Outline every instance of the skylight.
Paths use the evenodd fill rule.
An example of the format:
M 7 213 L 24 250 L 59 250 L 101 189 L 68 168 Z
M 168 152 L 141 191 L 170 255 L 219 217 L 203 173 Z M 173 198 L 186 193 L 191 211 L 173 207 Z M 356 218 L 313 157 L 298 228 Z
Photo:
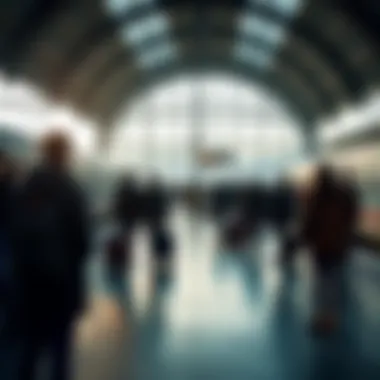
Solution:
M 294 17 L 298 12 L 304 3 L 304 0 L 250 0 L 250 3 L 254 5 L 258 3 L 261 3 L 270 8 L 276 9 L 284 15 Z
M 172 60 L 176 57 L 176 51 L 172 44 L 169 41 L 164 44 L 161 44 L 156 47 L 148 52 L 138 56 L 138 60 L 141 65 L 144 69 L 151 69 L 166 63 Z
M 234 54 L 237 59 L 242 62 L 256 67 L 260 69 L 264 69 L 269 66 L 271 62 L 272 54 L 268 52 L 254 47 L 244 42 L 241 42 L 236 45 Z
M 256 38 L 267 44 L 271 54 L 266 54 L 265 59 L 261 58 L 261 62 L 267 62 L 269 65 L 273 60 L 276 53 L 281 47 L 285 40 L 289 23 L 295 17 L 302 7 L 304 0 L 249 0 L 247 6 L 246 10 L 242 15 L 238 21 L 238 35 L 237 46 L 244 41 L 249 41 L 250 37 Z M 284 22 L 277 23 L 267 17 L 263 17 L 256 11 L 259 6 L 275 10 L 284 16 Z M 237 48 L 238 56 L 242 59 L 248 61 L 250 56 L 249 49 L 243 49 Z M 262 57 L 265 55 L 261 54 Z
M 282 42 L 284 35 L 285 30 L 281 25 L 270 22 L 262 18 L 255 15 L 245 14 L 241 18 L 238 26 L 241 34 L 260 38 L 268 42 L 271 46 L 275 46 Z
M 109 13 L 113 16 L 117 16 L 135 7 L 149 4 L 154 3 L 155 0 L 105 0 L 105 6 L 108 13 Z
M 158 12 L 154 14 L 141 20 L 140 19 L 131 24 L 126 25 L 121 31 L 122 37 L 126 42 L 135 46 L 140 44 L 141 42 L 154 36 L 158 34 L 163 34 L 168 32 L 168 22 L 166 17 Z

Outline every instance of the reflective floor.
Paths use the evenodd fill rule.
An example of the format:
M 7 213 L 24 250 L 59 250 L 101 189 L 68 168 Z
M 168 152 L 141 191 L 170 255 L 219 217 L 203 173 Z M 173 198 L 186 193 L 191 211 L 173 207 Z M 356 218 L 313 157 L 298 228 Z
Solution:
M 131 274 L 124 285 L 107 276 L 102 265 L 102 252 L 96 253 L 89 269 L 89 285 L 92 292 L 92 301 L 87 313 L 78 325 L 75 379 L 79 380 L 122 379 L 153 380 L 266 379 L 270 380 L 339 379 L 380 379 L 380 260 L 357 254 L 348 270 L 350 299 L 349 310 L 341 330 L 333 337 L 322 340 L 311 336 L 307 325 L 311 310 L 311 297 L 313 285 L 312 271 L 306 257 L 301 256 L 296 264 L 294 273 L 284 273 L 277 264 L 276 255 L 277 249 L 274 235 L 263 231 L 244 252 L 225 252 L 218 247 L 216 228 L 212 223 L 191 217 L 184 211 L 178 210 L 173 217 L 173 225 L 177 235 L 177 254 L 173 279 L 167 283 L 155 277 L 143 232 L 136 237 L 136 254 Z

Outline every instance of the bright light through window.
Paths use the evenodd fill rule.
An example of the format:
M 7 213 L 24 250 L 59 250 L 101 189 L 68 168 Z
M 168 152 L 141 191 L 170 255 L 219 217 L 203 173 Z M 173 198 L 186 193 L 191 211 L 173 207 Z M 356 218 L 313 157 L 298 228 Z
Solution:
M 28 141 L 35 141 L 43 134 L 52 128 L 66 131 L 73 140 L 77 149 L 78 156 L 82 158 L 89 157 L 94 152 L 96 137 L 96 130 L 91 122 L 80 117 L 67 108 L 58 106 L 51 103 L 39 93 L 36 89 L 24 82 L 15 82 L 3 80 L 0 83 L 0 95 L 5 101 L 0 103 L 0 129 L 4 131 L 11 131 L 17 136 Z
M 327 142 L 335 139 L 347 137 L 351 134 L 374 128 L 378 128 L 378 121 L 380 114 L 380 95 L 378 91 L 372 94 L 360 104 L 354 107 L 353 106 L 342 109 L 338 115 L 329 120 L 322 121 L 318 126 L 319 135 L 323 142 Z
M 140 98 L 133 113 L 121 118 L 117 126 L 117 133 L 114 138 L 111 161 L 119 165 L 123 164 L 133 168 L 140 172 L 155 170 L 171 181 L 189 179 L 196 165 L 200 162 L 198 153 L 206 152 L 225 153 L 229 161 L 212 168 L 204 167 L 201 171 L 201 177 L 216 180 L 224 176 L 228 178 L 235 177 L 249 178 L 253 175 L 266 175 L 289 165 L 302 149 L 302 136 L 297 125 L 287 114 L 284 109 L 266 92 L 259 87 L 253 87 L 242 81 L 231 77 L 215 76 L 186 76 L 159 87 Z M 202 109 L 199 114 L 194 109 L 194 103 L 202 103 Z

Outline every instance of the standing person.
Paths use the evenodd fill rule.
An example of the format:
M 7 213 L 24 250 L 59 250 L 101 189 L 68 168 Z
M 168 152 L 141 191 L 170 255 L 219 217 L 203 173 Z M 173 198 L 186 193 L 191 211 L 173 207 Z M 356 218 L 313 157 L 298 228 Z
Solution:
M 134 178 L 130 176 L 125 176 L 121 181 L 118 187 L 114 200 L 114 215 L 116 220 L 119 225 L 125 232 L 134 230 L 140 218 L 142 212 L 141 207 L 142 207 L 140 198 L 138 190 Z
M 281 259 L 284 264 L 288 263 L 293 256 L 297 248 L 297 243 L 294 229 L 295 229 L 294 224 L 296 220 L 298 204 L 297 200 L 296 191 L 288 180 L 284 178 L 278 185 L 273 194 L 272 211 L 271 216 L 272 222 L 277 232 L 280 246 Z
M 315 263 L 317 272 L 316 300 L 316 309 L 312 327 L 317 331 L 328 332 L 336 328 L 338 323 L 342 305 L 343 272 L 352 242 L 358 211 L 358 201 L 355 189 L 346 181 L 340 181 L 331 168 L 322 165 L 317 172 L 316 182 L 312 189 L 307 202 L 307 207 L 303 227 L 303 239 L 310 250 Z
M 158 266 L 159 271 L 166 271 L 171 262 L 171 255 L 173 252 L 173 237 L 170 232 L 168 225 L 168 220 L 169 202 L 167 194 L 157 179 L 153 179 L 148 185 L 144 195 L 144 215 L 150 237 L 154 257 Z
M 124 296 L 125 267 L 130 263 L 133 236 L 142 213 L 140 195 L 134 179 L 129 176 L 125 176 L 121 181 L 116 191 L 113 201 L 113 213 L 115 224 L 114 229 L 107 244 L 107 270 L 110 283 L 116 292 Z
M 69 138 L 61 132 L 54 132 L 44 137 L 41 146 L 41 162 L 32 172 L 21 187 L 17 200 L 18 205 L 15 217 L 15 225 L 17 229 L 17 243 L 15 247 L 15 275 L 19 301 L 17 312 L 17 329 L 21 342 L 21 356 L 18 364 L 20 380 L 35 380 L 35 372 L 43 349 L 47 349 L 51 357 L 51 380 L 69 380 L 69 360 L 72 342 L 73 323 L 83 306 L 83 282 L 85 259 L 89 249 L 89 240 L 87 214 L 82 192 L 70 172 L 72 148 Z
M 11 235 L 11 221 L 14 193 L 14 184 L 15 180 L 14 175 L 14 169 L 10 158 L 4 153 L 0 151 L 0 302 L 1 324 L 3 322 L 8 310 L 8 302 L 10 298 L 11 265 L 12 263 Z

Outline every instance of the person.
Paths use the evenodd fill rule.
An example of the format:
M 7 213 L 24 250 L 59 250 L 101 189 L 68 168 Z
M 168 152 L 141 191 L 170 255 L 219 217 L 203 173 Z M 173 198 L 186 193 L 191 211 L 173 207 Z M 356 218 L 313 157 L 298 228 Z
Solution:
M 15 280 L 19 302 L 14 317 L 16 334 L 21 342 L 21 350 L 18 364 L 20 380 L 31 380 L 35 378 L 35 372 L 43 350 L 47 348 L 51 358 L 51 380 L 65 380 L 69 378 L 69 360 L 72 342 L 73 323 L 84 305 L 83 272 L 90 241 L 86 207 L 82 192 L 70 171 L 70 164 L 72 156 L 71 140 L 62 132 L 52 132 L 43 137 L 41 148 L 41 162 L 30 174 L 21 186 L 17 199 L 17 207 L 14 218 L 17 231 L 17 243 L 15 247 Z
M 172 254 L 174 250 L 173 246 L 174 244 L 172 235 L 168 226 L 167 220 L 169 208 L 168 198 L 165 191 L 156 178 L 153 178 L 147 186 L 144 196 L 144 214 L 145 222 L 147 226 L 154 258 L 156 261 L 158 271 L 170 271 Z
M 9 156 L 4 152 L 0 152 L 0 301 L 1 323 L 4 323 L 4 318 L 7 312 L 8 303 L 10 296 L 9 292 L 10 290 L 12 256 L 12 211 L 15 186 L 15 175 L 14 167 Z
M 116 220 L 119 225 L 125 232 L 134 230 L 141 217 L 142 211 L 141 198 L 138 191 L 134 178 L 130 176 L 125 176 L 121 181 L 118 187 L 115 195 L 114 204 L 114 215 Z
M 115 292 L 124 298 L 125 282 L 125 268 L 130 265 L 131 255 L 132 237 L 139 222 L 142 214 L 141 205 L 141 198 L 134 179 L 131 175 L 126 175 L 121 180 L 114 195 L 112 209 L 114 223 L 111 234 L 108 238 L 106 245 L 106 267 L 109 284 Z
M 312 326 L 316 332 L 329 332 L 335 329 L 338 324 L 343 300 L 342 296 L 343 288 L 343 272 L 349 252 L 354 232 L 358 209 L 358 198 L 354 186 L 346 181 L 341 181 L 330 166 L 322 165 L 318 170 L 315 183 L 312 187 L 307 202 L 306 212 L 304 218 L 302 236 L 303 240 L 310 250 L 316 266 L 317 274 L 316 299 L 316 308 Z
M 297 206 L 298 204 L 295 190 L 286 178 L 283 178 L 273 193 L 273 199 L 271 216 L 272 222 L 277 232 L 280 244 L 281 260 L 284 264 L 289 263 L 290 259 L 294 256 L 297 246 L 297 242 L 294 225 L 296 221 L 297 211 Z
M 160 229 L 166 223 L 166 219 L 168 210 L 168 201 L 164 190 L 160 184 L 158 178 L 152 178 L 150 182 L 148 183 L 143 196 L 143 212 L 145 221 L 151 231 Z

